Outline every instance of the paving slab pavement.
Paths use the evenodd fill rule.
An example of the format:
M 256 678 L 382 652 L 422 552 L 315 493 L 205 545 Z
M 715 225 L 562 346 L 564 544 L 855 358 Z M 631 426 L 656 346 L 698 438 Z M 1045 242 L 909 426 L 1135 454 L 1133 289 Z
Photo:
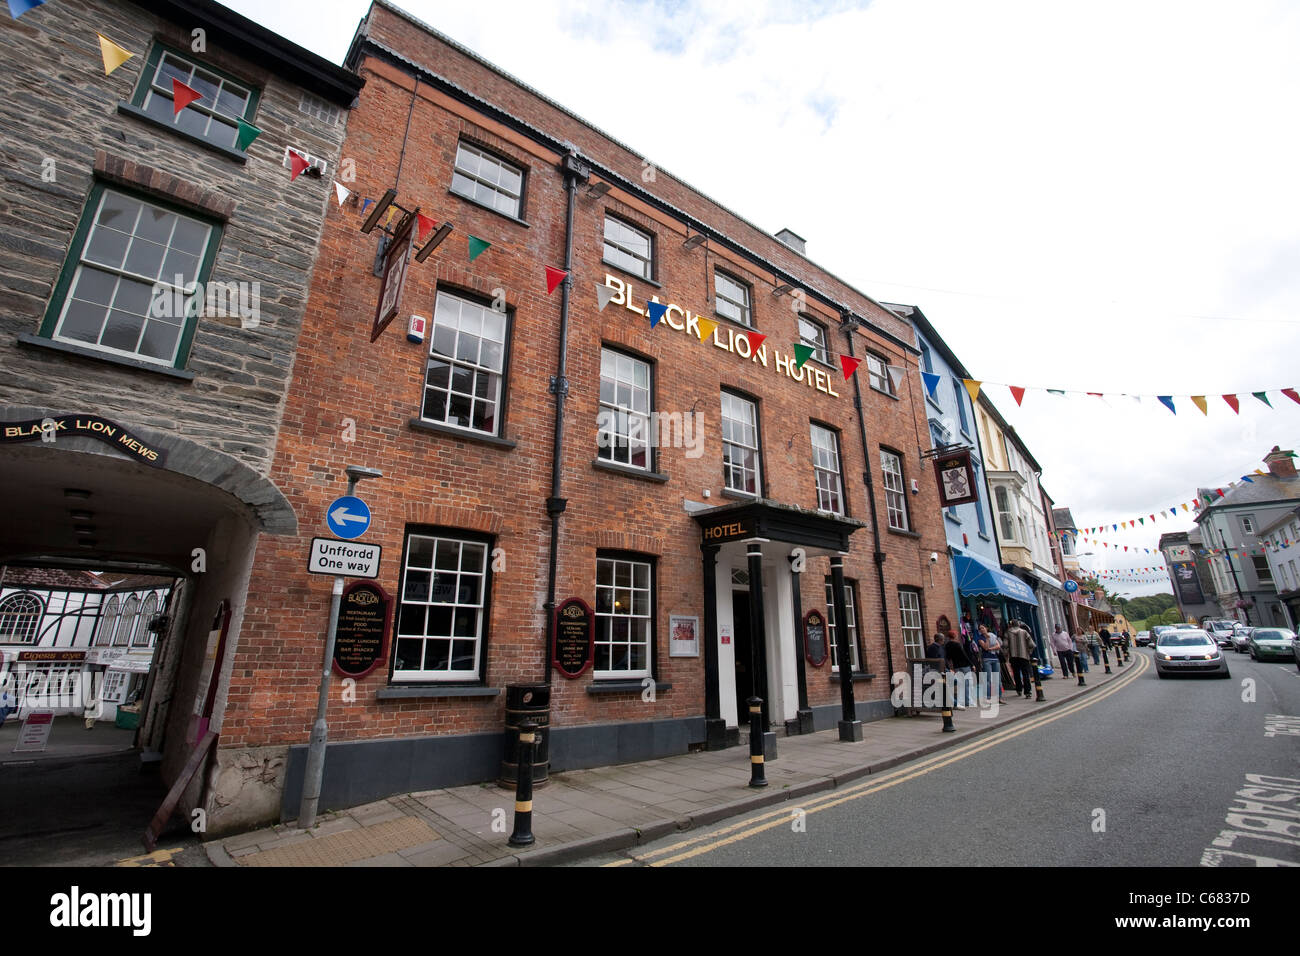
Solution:
M 747 746 L 693 753 L 637 763 L 550 774 L 548 783 L 533 793 L 534 846 L 521 850 L 507 844 L 513 825 L 514 791 L 484 784 L 399 795 L 359 807 L 323 814 L 311 832 L 279 825 L 203 844 L 210 859 L 216 866 L 525 866 L 548 865 L 629 847 L 673 833 L 834 788 L 1063 705 L 1125 675 L 1140 659 L 1135 653 L 1130 664 L 1106 676 L 1099 667 L 1088 672 L 1082 689 L 1071 679 L 1044 680 L 1045 702 L 1026 700 L 1009 692 L 996 714 L 975 708 L 954 711 L 955 732 L 943 733 L 940 714 L 927 712 L 866 723 L 862 742 L 842 743 L 835 730 L 781 739 L 778 759 L 766 764 L 768 788 L 751 789 Z

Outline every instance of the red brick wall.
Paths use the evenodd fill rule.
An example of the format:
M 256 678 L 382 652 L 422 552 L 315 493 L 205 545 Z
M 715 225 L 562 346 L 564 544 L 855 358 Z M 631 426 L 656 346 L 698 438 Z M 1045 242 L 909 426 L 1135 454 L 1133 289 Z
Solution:
M 222 747 L 301 743 L 310 734 L 332 579 L 305 573 L 311 536 L 327 535 L 324 507 L 345 489 L 344 464 L 378 466 L 386 477 L 359 486 L 376 517 L 364 540 L 385 548 L 380 583 L 397 601 L 406 523 L 442 524 L 492 533 L 505 553 L 506 571 L 493 575 L 486 676 L 489 686 L 542 679 L 553 407 L 547 380 L 555 372 L 561 295 L 547 296 L 542 267 L 563 262 L 565 196 L 557 159 L 421 84 L 412 103 L 411 79 L 372 59 L 361 66 L 368 80 L 351 118 L 342 155 L 355 159 L 359 195 L 376 197 L 396 182 L 398 200 L 456 228 L 426 263 L 412 263 L 399 319 L 373 346 L 368 338 L 380 282 L 371 272 L 378 234 L 362 236 L 358 209 L 333 207 L 328 216 L 272 475 L 300 515 L 298 538 L 261 538 L 222 731 Z M 637 550 L 657 556 L 657 677 L 674 685 L 649 704 L 637 694 L 591 696 L 584 691 L 591 673 L 575 681 L 554 677 L 552 725 L 694 716 L 704 713 L 704 660 L 668 657 L 668 614 L 703 615 L 700 532 L 682 506 L 686 499 L 721 504 L 720 388 L 746 391 L 759 398 L 767 495 L 780 503 L 816 508 L 809 419 L 839 428 L 849 514 L 867 522 L 863 461 L 875 476 L 895 663 L 903 657 L 897 586 L 922 588 L 927 630 L 940 612 L 955 618 L 946 559 L 931 567 L 928 554 L 946 548 L 934 481 L 917 454 L 928 430 L 913 357 L 886 341 L 860 334 L 854 343 L 910 370 L 898 399 L 873 391 L 859 372 L 871 454 L 861 449 L 851 383 L 832 373 L 834 398 L 775 372 L 773 347 L 788 355 L 798 336 L 789 297 L 774 297 L 771 275 L 731 258 L 682 248 L 683 228 L 614 192 L 599 199 L 577 198 L 562 494 L 569 502 L 561 524 L 557 601 L 575 594 L 594 604 L 597 548 Z M 512 314 L 505 436 L 519 444 L 512 450 L 410 429 L 407 420 L 419 416 L 427 347 L 406 342 L 403 325 L 409 313 L 431 316 L 437 285 L 489 296 L 502 287 Z M 654 361 L 656 408 L 705 413 L 704 455 L 690 460 L 683 449 L 660 449 L 659 468 L 671 477 L 661 485 L 594 469 L 601 341 L 640 353 Z M 717 262 L 751 283 L 756 327 L 769 336 L 767 369 L 613 304 L 599 313 L 594 288 L 610 272 L 646 295 L 712 316 L 711 267 Z M 375 692 L 387 683 L 386 665 L 357 683 L 355 703 L 331 700 L 332 740 L 497 730 L 502 726 L 504 698 L 378 701 Z M 456 144 L 463 133 L 527 168 L 525 227 L 448 193 Z M 859 699 L 884 699 L 889 689 L 869 526 L 853 534 L 845 575 L 856 579 L 867 666 L 879 679 L 858 686 Z M 594 153 L 612 148 L 566 118 L 467 60 L 451 78 Z M 609 209 L 654 232 L 659 290 L 601 264 L 603 218 Z M 907 496 L 916 537 L 888 533 L 878 445 L 900 452 L 920 494 Z M 405 22 L 375 7 L 371 26 L 418 61 L 436 56 L 439 69 L 465 58 L 435 49 Z M 666 177 L 659 178 L 666 199 L 707 212 L 721 227 L 747 229 Z M 803 607 L 824 609 L 825 558 L 813 558 L 804 577 Z M 808 669 L 812 704 L 839 701 L 826 669 Z M 832 289 L 833 282 L 790 252 L 791 267 Z M 465 235 L 486 238 L 493 247 L 470 264 Z M 833 315 L 810 307 L 831 330 L 831 349 L 845 349 Z M 355 443 L 343 441 L 347 418 L 356 421 Z M 864 313 L 882 311 L 859 296 L 853 306 Z M 884 315 L 910 341 L 910 330 Z M 397 176 L 404 132 L 407 153 Z M 757 248 L 761 235 L 742 239 Z

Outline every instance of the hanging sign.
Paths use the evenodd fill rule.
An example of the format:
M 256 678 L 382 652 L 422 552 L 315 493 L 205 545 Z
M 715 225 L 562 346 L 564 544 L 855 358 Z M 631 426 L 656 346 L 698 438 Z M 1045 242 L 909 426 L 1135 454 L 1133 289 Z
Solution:
M 388 247 L 385 257 L 381 292 L 374 320 L 370 342 L 375 342 L 398 313 L 415 236 L 413 226 L 417 215 L 408 215 L 404 219 Z
M 803 625 L 805 652 L 807 661 L 814 667 L 820 667 L 825 664 L 828 657 L 827 630 L 825 617 L 819 610 L 811 610 L 805 615 Z
M 594 654 L 594 610 L 580 598 L 574 597 L 561 602 L 555 612 L 552 666 L 567 678 L 577 678 L 592 665 Z
M 970 458 L 970 448 L 964 448 L 935 457 L 934 465 L 939 490 L 941 507 L 946 507 L 978 501 L 979 497 Z
M 369 581 L 357 581 L 349 585 L 343 592 L 335 635 L 333 670 L 341 676 L 359 679 L 373 671 L 386 657 L 387 630 L 392 600 L 381 587 Z

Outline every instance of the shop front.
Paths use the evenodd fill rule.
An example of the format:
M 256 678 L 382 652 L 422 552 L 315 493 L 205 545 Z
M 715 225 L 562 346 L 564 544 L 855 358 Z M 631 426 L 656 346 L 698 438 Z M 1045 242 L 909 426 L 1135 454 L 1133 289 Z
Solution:
M 962 624 L 974 631 L 980 623 L 999 633 L 1003 624 L 1012 619 L 1018 620 L 1029 626 L 1037 642 L 1039 635 L 1036 610 L 1039 603 L 1032 589 L 1024 582 L 976 555 L 954 555 L 953 560 L 954 575 L 960 600 Z

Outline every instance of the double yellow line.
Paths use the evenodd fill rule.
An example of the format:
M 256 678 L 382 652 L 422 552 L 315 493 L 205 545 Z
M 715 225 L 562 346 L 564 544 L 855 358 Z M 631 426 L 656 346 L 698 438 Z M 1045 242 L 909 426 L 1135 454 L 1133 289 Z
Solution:
M 806 801 L 795 807 L 786 806 L 652 851 L 604 864 L 607 868 L 638 863 L 656 867 L 666 866 L 698 856 L 778 827 L 789 825 L 793 809 L 799 809 L 808 815 L 871 795 L 928 774 L 1094 705 L 1121 690 L 1151 667 L 1150 659 L 1143 655 L 1136 660 L 1127 674 L 1113 680 L 1101 690 L 1051 713 L 1033 717 L 928 758 L 918 763 Z

